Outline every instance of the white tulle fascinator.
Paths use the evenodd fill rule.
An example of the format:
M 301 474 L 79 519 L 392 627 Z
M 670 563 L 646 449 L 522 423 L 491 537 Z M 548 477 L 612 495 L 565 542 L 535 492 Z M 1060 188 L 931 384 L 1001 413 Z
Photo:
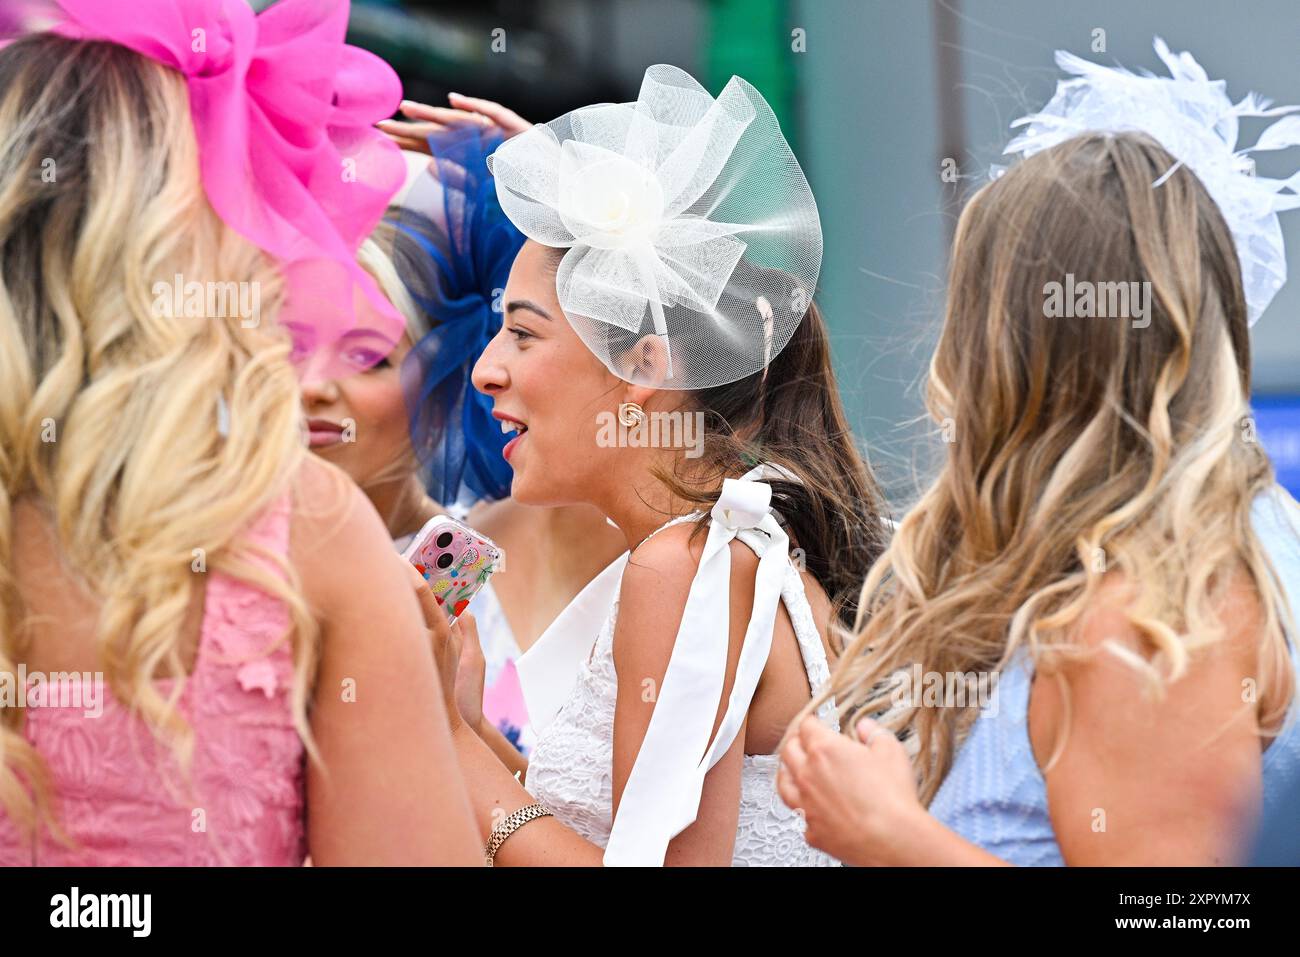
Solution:
M 526 236 L 544 245 L 567 249 L 556 275 L 559 300 L 570 323 L 593 352 L 620 378 L 664 388 L 697 389 L 725 384 L 758 372 L 786 345 L 810 304 L 820 268 L 822 236 L 815 200 L 768 104 L 752 85 L 734 76 L 716 99 L 684 71 L 660 64 L 646 70 L 637 102 L 583 107 L 506 141 L 489 159 L 503 211 Z M 632 346 L 659 343 L 653 363 L 637 363 Z
M 1250 324 L 1254 324 L 1287 279 L 1283 239 L 1277 213 L 1300 206 L 1300 172 L 1282 180 L 1256 177 L 1251 153 L 1300 145 L 1300 117 L 1288 115 L 1300 110 L 1297 106 L 1270 108 L 1270 102 L 1251 92 L 1235 105 L 1228 97 L 1224 80 L 1212 81 L 1190 53 L 1174 54 L 1158 36 L 1153 47 L 1170 72 L 1170 78 L 1097 65 L 1064 51 L 1056 51 L 1056 64 L 1072 78 L 1060 81 L 1052 100 L 1039 112 L 1017 119 L 1011 127 L 1025 127 L 1003 151 L 1029 156 L 1087 131 L 1143 131 L 1151 136 L 1200 179 L 1220 209 L 1233 236 L 1241 265 Z M 1238 122 L 1241 117 L 1283 117 L 1265 128 L 1253 146 L 1238 149 Z M 1177 169 L 1177 164 L 1153 184 L 1157 187 Z

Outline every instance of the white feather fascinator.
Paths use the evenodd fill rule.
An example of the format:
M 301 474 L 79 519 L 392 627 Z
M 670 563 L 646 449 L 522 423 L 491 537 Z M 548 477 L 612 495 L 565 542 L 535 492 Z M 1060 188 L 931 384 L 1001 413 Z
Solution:
M 1072 77 L 1058 82 L 1054 97 L 1039 112 L 1017 119 L 1011 126 L 1024 128 L 1007 146 L 1004 153 L 1029 156 L 1087 131 L 1142 131 L 1151 136 L 1200 179 L 1220 209 L 1233 236 L 1241 265 L 1250 324 L 1257 320 L 1286 280 L 1286 260 L 1278 213 L 1300 206 L 1300 172 L 1281 180 L 1256 177 L 1251 153 L 1300 145 L 1300 119 L 1297 106 L 1270 108 L 1270 102 L 1251 92 L 1235 105 L 1228 97 L 1224 80 L 1212 81 L 1190 53 L 1174 54 L 1158 36 L 1153 46 L 1171 74 L 1165 77 L 1097 65 L 1064 51 L 1056 51 L 1056 64 Z M 1243 117 L 1281 117 L 1262 132 L 1253 146 L 1238 148 L 1238 120 Z M 1176 165 L 1152 185 L 1156 188 L 1175 171 Z

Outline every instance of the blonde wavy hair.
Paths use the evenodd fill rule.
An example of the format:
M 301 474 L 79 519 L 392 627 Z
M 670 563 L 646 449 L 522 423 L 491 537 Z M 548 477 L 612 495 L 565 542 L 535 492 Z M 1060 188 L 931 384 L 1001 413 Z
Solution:
M 363 241 L 358 251 L 357 261 L 375 281 L 382 293 L 405 319 L 407 335 L 412 343 L 417 343 L 430 330 L 431 320 L 418 306 L 400 275 L 393 253 L 400 236 L 397 224 L 404 214 L 400 207 L 390 207 L 371 235 Z
M 33 495 L 51 510 L 60 548 L 103 604 L 97 628 L 102 667 L 113 696 L 138 712 L 187 768 L 193 736 L 177 706 L 186 678 L 183 620 L 208 578 L 191 570 L 197 548 L 205 553 L 206 570 L 239 578 L 281 599 L 290 611 L 297 678 L 292 698 L 293 717 L 310 751 L 306 706 L 317 629 L 286 560 L 243 541 L 240 532 L 256 513 L 284 492 L 303 455 L 298 390 L 286 339 L 268 323 L 247 329 L 239 318 L 185 318 L 153 298 L 154 283 L 174 280 L 259 283 L 264 316 L 274 314 L 283 292 L 269 259 L 227 227 L 205 199 L 184 80 L 180 75 L 120 46 L 37 34 L 0 50 L 0 671 L 14 672 L 29 647 L 12 559 L 13 505 L 20 496 Z M 0 805 L 30 833 L 45 819 L 56 832 L 48 775 L 22 733 L 23 710 L 6 708 L 0 715 Z M 218 400 L 229 408 L 229 435 L 218 432 Z M 257 567 L 257 557 L 274 562 L 284 577 Z M 153 684 L 156 679 L 175 680 L 167 697 Z
M 1238 260 L 1225 220 L 1198 179 L 1184 167 L 1152 189 L 1176 161 L 1150 137 L 1134 134 L 1080 136 L 1021 163 L 973 197 L 960 218 L 953 247 L 945 325 L 930 367 L 926 402 L 934 419 L 952 431 L 943 466 L 865 580 L 856 629 L 826 689 L 808 710 L 834 695 L 846 734 L 859 716 L 873 715 L 912 742 L 922 798 L 928 804 L 945 777 L 976 706 L 936 708 L 893 699 L 902 672 L 915 667 L 947 676 L 1000 671 L 1023 645 L 1043 674 L 1090 653 L 1076 643 L 1077 626 L 1111 572 L 1134 590 L 1127 617 L 1148 646 L 1145 654 L 1106 647 L 1145 677 L 1154 694 L 1186 672 L 1191 655 L 1226 635 L 1218 609 L 1230 579 L 1244 570 L 1257 590 L 1263 617 L 1259 654 L 1259 723 L 1266 734 L 1277 733 L 1295 690 L 1284 631 L 1291 613 L 1250 521 L 1252 501 L 1273 482 L 1271 465 L 1249 431 L 1249 333 Z M 1064 282 L 1068 273 L 1081 282 L 1150 282 L 1150 325 L 1139 329 L 1123 318 L 1046 318 L 1047 283 Z M 1052 748 L 1054 761 L 1065 745 L 1063 733 Z

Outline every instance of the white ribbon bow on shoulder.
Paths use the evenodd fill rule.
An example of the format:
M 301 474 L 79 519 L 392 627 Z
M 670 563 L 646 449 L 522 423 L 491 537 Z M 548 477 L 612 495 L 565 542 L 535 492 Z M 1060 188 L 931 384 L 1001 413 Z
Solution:
M 696 820 L 705 776 L 732 745 L 744 721 L 771 648 L 776 614 L 788 561 L 788 538 L 770 511 L 771 487 L 755 478 L 764 474 L 762 465 L 740 480 L 727 479 L 711 513 L 712 521 L 652 717 L 620 801 L 604 857 L 605 865 L 662 865 L 669 841 Z M 623 555 L 592 581 L 516 664 L 530 718 L 537 731 L 548 725 L 571 695 L 579 671 L 617 594 L 628 555 Z M 753 606 L 727 706 L 715 737 L 713 728 L 725 683 L 729 644 L 730 542 L 748 529 L 760 533 L 749 539 L 761 549 Z

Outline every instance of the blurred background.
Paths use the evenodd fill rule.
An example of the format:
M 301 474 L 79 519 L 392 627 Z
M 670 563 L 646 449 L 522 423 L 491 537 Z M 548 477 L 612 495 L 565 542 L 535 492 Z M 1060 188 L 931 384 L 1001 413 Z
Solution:
M 592 102 L 634 100 L 644 68 L 660 61 L 683 67 L 716 94 L 734 72 L 760 89 L 778 114 L 818 198 L 826 238 L 819 296 L 833 334 L 837 366 L 853 425 L 896 504 L 906 506 L 941 449 L 923 412 L 921 385 L 940 319 L 948 239 L 964 193 L 984 182 L 1007 138 L 1009 121 L 1046 103 L 1059 76 L 1051 56 L 1058 47 L 1097 61 L 1165 72 L 1152 49 L 1152 36 L 1162 35 L 1174 50 L 1191 50 L 1213 78 L 1227 78 L 1234 102 L 1253 89 L 1280 103 L 1300 103 L 1300 5 L 1294 0 L 1254 0 L 1229 6 L 1217 0 L 907 0 L 354 0 L 350 40 L 380 53 L 401 72 L 409 98 L 442 104 L 449 90 L 499 100 L 536 122 Z M 1292 277 L 1254 330 L 1256 422 L 1285 484 L 1300 492 L 1300 213 L 1283 218 Z M 1272 175 L 1297 157 L 1265 153 L 1259 156 L 1260 175 Z M 1259 127 L 1244 123 L 1242 140 L 1252 143 Z

